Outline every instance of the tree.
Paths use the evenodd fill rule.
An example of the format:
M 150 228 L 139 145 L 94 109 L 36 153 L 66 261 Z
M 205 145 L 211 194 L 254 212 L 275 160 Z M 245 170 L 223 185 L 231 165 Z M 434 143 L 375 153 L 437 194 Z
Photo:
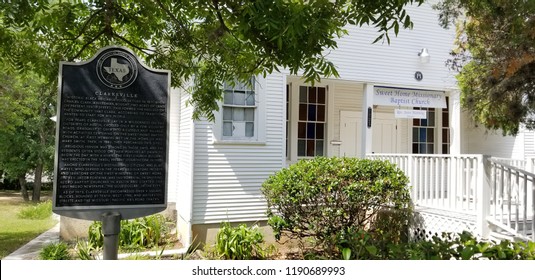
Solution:
M 25 202 L 29 200 L 26 185 L 26 174 L 33 171 L 35 176 L 32 197 L 32 201 L 38 202 L 40 198 L 43 172 L 52 168 L 54 147 L 54 124 L 49 118 L 53 113 L 53 107 L 49 106 L 53 103 L 53 91 L 46 87 L 45 83 L 35 75 L 19 75 L 5 66 L 0 68 L 0 78 L 2 82 L 0 86 L 0 168 L 8 179 L 18 179 Z
M 19 158 L 24 170 L 34 167 L 38 172 L 46 161 L 49 141 L 53 136 L 45 120 L 50 116 L 49 103 L 57 87 L 58 65 L 59 61 L 79 61 L 89 59 L 100 48 L 110 45 L 124 45 L 130 48 L 151 67 L 172 70 L 172 87 L 186 87 L 191 93 L 190 103 L 194 106 L 194 119 L 204 117 L 212 121 L 222 95 L 223 83 L 232 81 L 249 82 L 251 75 L 265 75 L 284 68 L 294 75 L 301 71 L 308 82 L 319 81 L 321 77 L 338 76 L 335 66 L 323 56 L 327 51 L 337 47 L 336 39 L 346 34 L 345 26 L 349 24 L 360 26 L 366 24 L 375 26 L 379 32 L 377 41 L 383 40 L 390 41 L 391 32 L 398 33 L 400 28 L 411 28 L 413 23 L 403 7 L 408 4 L 421 4 L 425 0 L 319 0 L 313 1 L 291 0 L 216 0 L 202 1 L 180 0 L 86 0 L 82 1 L 40 0 L 22 0 L 18 1 L 1 1 L 0 6 L 0 57 L 5 58 L 2 62 L 11 65 L 21 73 L 38 78 L 41 84 L 38 96 L 28 95 L 4 96 L 9 104 L 43 102 L 25 114 L 12 115 L 14 122 L 39 117 L 32 129 L 26 124 L 17 126 L 4 135 L 6 144 L 19 146 L 4 150 L 14 158 Z M 23 145 L 31 145 L 17 138 L 40 142 L 32 151 L 41 156 L 36 157 L 27 155 Z M 22 103 L 21 97 L 30 98 Z
M 213 121 L 213 111 L 218 109 L 217 101 L 222 98 L 222 82 L 236 80 L 247 83 L 251 75 L 263 75 L 286 68 L 293 74 L 303 71 L 305 79 L 310 82 L 317 81 L 322 77 L 338 75 L 335 66 L 322 55 L 329 49 L 336 48 L 336 39 L 346 33 L 345 26 L 349 24 L 357 25 L 372 24 L 379 30 L 378 40 L 390 40 L 389 31 L 393 30 L 396 35 L 400 27 L 407 28 L 413 26 L 410 18 L 404 9 L 405 5 L 415 3 L 420 4 L 425 0 L 322 0 L 312 1 L 290 0 L 263 0 L 259 1 L 233 0 L 194 1 L 188 0 L 94 0 L 80 1 L 26 0 L 0 4 L 2 29 L 0 33 L 0 52 L 21 69 L 29 69 L 46 76 L 51 83 L 56 80 L 59 61 L 71 61 L 88 59 L 97 49 L 111 44 L 125 45 L 134 50 L 149 66 L 173 70 L 172 83 L 174 87 L 184 86 L 186 81 L 193 81 L 191 100 L 195 118 L 206 117 Z
M 516 135 L 521 125 L 525 125 L 529 129 L 535 128 L 535 0 L 444 0 L 437 7 L 441 12 L 441 24 L 446 27 L 457 20 L 457 44 L 456 49 L 452 51 L 453 58 L 449 61 L 451 66 L 460 71 L 457 78 L 461 92 L 461 99 L 463 106 L 471 112 L 473 120 L 484 125 L 488 129 L 501 129 L 504 134 Z

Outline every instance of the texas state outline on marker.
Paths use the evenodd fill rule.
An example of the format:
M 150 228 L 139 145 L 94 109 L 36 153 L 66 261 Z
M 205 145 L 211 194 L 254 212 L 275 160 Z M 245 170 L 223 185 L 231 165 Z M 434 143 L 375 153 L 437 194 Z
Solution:
M 106 72 L 110 74 L 115 74 L 117 78 L 121 81 L 123 80 L 124 76 L 126 76 L 130 71 L 128 65 L 117 62 L 117 58 L 111 58 L 111 62 L 109 67 L 103 66 L 105 67 L 103 67 Z

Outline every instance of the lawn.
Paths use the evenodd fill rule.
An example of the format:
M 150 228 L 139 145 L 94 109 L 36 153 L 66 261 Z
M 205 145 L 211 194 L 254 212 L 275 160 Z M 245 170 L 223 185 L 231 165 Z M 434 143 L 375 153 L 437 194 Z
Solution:
M 25 203 L 20 196 L 20 193 L 16 193 L 11 191 L 0 191 L 0 259 L 2 259 L 40 234 L 46 231 L 56 224 L 58 222 L 51 217 L 44 220 L 37 220 L 21 219 L 17 217 L 19 211 L 26 206 L 31 205 L 31 203 Z M 46 196 L 43 196 L 42 201 L 50 198 Z

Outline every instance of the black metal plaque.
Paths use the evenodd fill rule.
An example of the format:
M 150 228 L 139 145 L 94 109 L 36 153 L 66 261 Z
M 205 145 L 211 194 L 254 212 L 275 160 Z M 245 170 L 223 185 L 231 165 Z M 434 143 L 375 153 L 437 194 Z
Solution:
M 158 212 L 166 208 L 167 202 L 168 125 L 169 107 L 169 87 L 170 71 L 150 69 L 142 65 L 130 50 L 120 47 L 109 47 L 101 50 L 89 61 L 82 63 L 61 63 L 58 106 L 54 193 L 54 212 L 62 215 L 93 220 L 100 219 L 100 214 L 111 211 L 121 212 L 122 218 L 131 218 Z

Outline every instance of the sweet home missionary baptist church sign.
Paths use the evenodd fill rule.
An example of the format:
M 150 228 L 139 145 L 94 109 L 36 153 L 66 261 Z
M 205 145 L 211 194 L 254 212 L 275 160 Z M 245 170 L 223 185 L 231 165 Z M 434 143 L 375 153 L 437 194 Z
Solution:
M 445 93 L 441 91 L 422 90 L 401 88 L 383 87 L 374 87 L 373 102 L 374 105 L 378 105 L 402 107 L 410 107 L 433 108 L 446 108 L 446 104 Z
M 71 217 L 98 221 L 104 213 L 113 212 L 119 214 L 122 219 L 127 219 L 143 216 L 162 211 L 167 207 L 167 168 L 170 71 L 145 68 L 130 50 L 120 47 L 107 47 L 99 51 L 91 60 L 80 63 L 61 62 L 60 66 L 54 186 L 53 201 L 53 209 L 55 213 Z

